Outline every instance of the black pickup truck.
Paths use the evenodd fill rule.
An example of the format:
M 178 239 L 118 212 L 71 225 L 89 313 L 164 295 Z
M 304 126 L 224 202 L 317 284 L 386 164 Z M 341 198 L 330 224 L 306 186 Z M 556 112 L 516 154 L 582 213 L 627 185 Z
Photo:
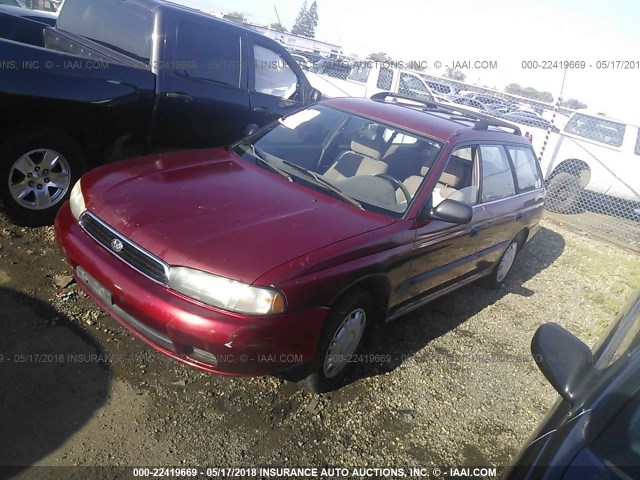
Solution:
M 189 8 L 157 0 L 66 0 L 54 26 L 0 12 L 0 197 L 7 213 L 21 224 L 39 225 L 51 222 L 74 183 L 85 170 L 99 164 L 140 154 L 174 149 L 212 147 L 231 143 L 256 126 L 261 126 L 320 99 L 320 93 L 312 88 L 298 64 L 281 45 L 250 29 L 210 16 Z

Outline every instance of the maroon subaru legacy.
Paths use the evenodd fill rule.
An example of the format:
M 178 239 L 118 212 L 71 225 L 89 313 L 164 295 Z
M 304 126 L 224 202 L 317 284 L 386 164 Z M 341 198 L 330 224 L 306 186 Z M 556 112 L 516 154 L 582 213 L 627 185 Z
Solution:
M 97 304 L 137 337 L 162 353 L 194 367 L 224 375 L 284 374 L 314 393 L 337 388 L 381 325 L 479 278 L 496 287 L 506 280 L 517 253 L 539 228 L 545 193 L 539 165 L 530 144 L 512 124 L 460 108 L 380 94 L 371 99 L 332 99 L 307 108 L 254 133 L 228 148 L 155 155 L 106 166 L 89 172 L 74 186 L 70 200 L 59 212 L 55 225 L 57 238 L 79 284 Z

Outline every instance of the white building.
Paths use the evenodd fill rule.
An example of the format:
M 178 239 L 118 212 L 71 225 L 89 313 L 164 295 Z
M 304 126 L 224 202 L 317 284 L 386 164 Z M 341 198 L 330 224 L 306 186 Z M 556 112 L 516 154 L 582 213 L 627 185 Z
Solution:
M 266 27 L 244 23 L 244 26 L 253 29 L 274 40 L 279 42 L 287 49 L 313 53 L 323 56 L 330 57 L 335 57 L 343 53 L 341 46 L 321 41 L 316 39 L 279 31 Z

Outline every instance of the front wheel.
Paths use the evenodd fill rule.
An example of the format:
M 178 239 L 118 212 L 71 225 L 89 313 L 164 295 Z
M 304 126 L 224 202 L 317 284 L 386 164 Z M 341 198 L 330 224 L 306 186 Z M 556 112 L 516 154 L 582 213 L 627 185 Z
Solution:
M 547 208 L 553 212 L 563 214 L 580 213 L 580 201 L 584 190 L 579 176 L 573 174 L 568 172 L 560 172 L 552 176 L 547 185 Z
M 68 197 L 73 185 L 84 171 L 84 159 L 82 151 L 75 141 L 60 132 L 43 132 L 31 134 L 18 134 L 3 145 L 0 151 L 0 197 L 9 216 L 17 223 L 28 226 L 40 226 L 52 223 L 59 208 Z
M 360 353 L 372 328 L 373 316 L 372 299 L 366 291 L 358 290 L 349 294 L 336 304 L 331 310 L 319 342 L 315 360 L 308 366 L 307 375 L 297 383 L 306 390 L 312 393 L 320 393 L 333 390 L 341 385 L 350 369 L 357 360 L 356 355 Z

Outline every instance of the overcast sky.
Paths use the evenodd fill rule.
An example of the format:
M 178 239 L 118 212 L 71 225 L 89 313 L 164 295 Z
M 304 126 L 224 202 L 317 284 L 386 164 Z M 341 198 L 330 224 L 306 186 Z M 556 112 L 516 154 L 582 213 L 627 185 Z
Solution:
M 543 0 L 535 3 L 500 0 L 446 0 L 442 1 L 400 0 L 389 2 L 366 0 L 317 0 L 319 19 L 316 38 L 341 45 L 345 54 L 365 55 L 383 50 L 397 60 L 424 59 L 431 64 L 437 60 L 446 65 L 455 60 L 498 60 L 498 70 L 466 70 L 467 82 L 503 88 L 513 82 L 551 92 L 555 97 L 559 95 L 564 71 L 559 70 L 523 70 L 522 60 L 586 60 L 587 70 L 567 72 L 564 98 L 574 97 L 588 104 L 591 109 L 640 123 L 640 64 L 640 2 L 636 0 Z M 266 24 L 277 21 L 274 5 L 284 26 L 290 29 L 302 4 L 302 0 L 173 0 L 210 12 L 242 11 L 251 23 Z M 600 60 L 630 60 L 636 62 L 634 70 L 598 71 L 595 63 Z M 432 69 L 426 73 L 443 73 Z

